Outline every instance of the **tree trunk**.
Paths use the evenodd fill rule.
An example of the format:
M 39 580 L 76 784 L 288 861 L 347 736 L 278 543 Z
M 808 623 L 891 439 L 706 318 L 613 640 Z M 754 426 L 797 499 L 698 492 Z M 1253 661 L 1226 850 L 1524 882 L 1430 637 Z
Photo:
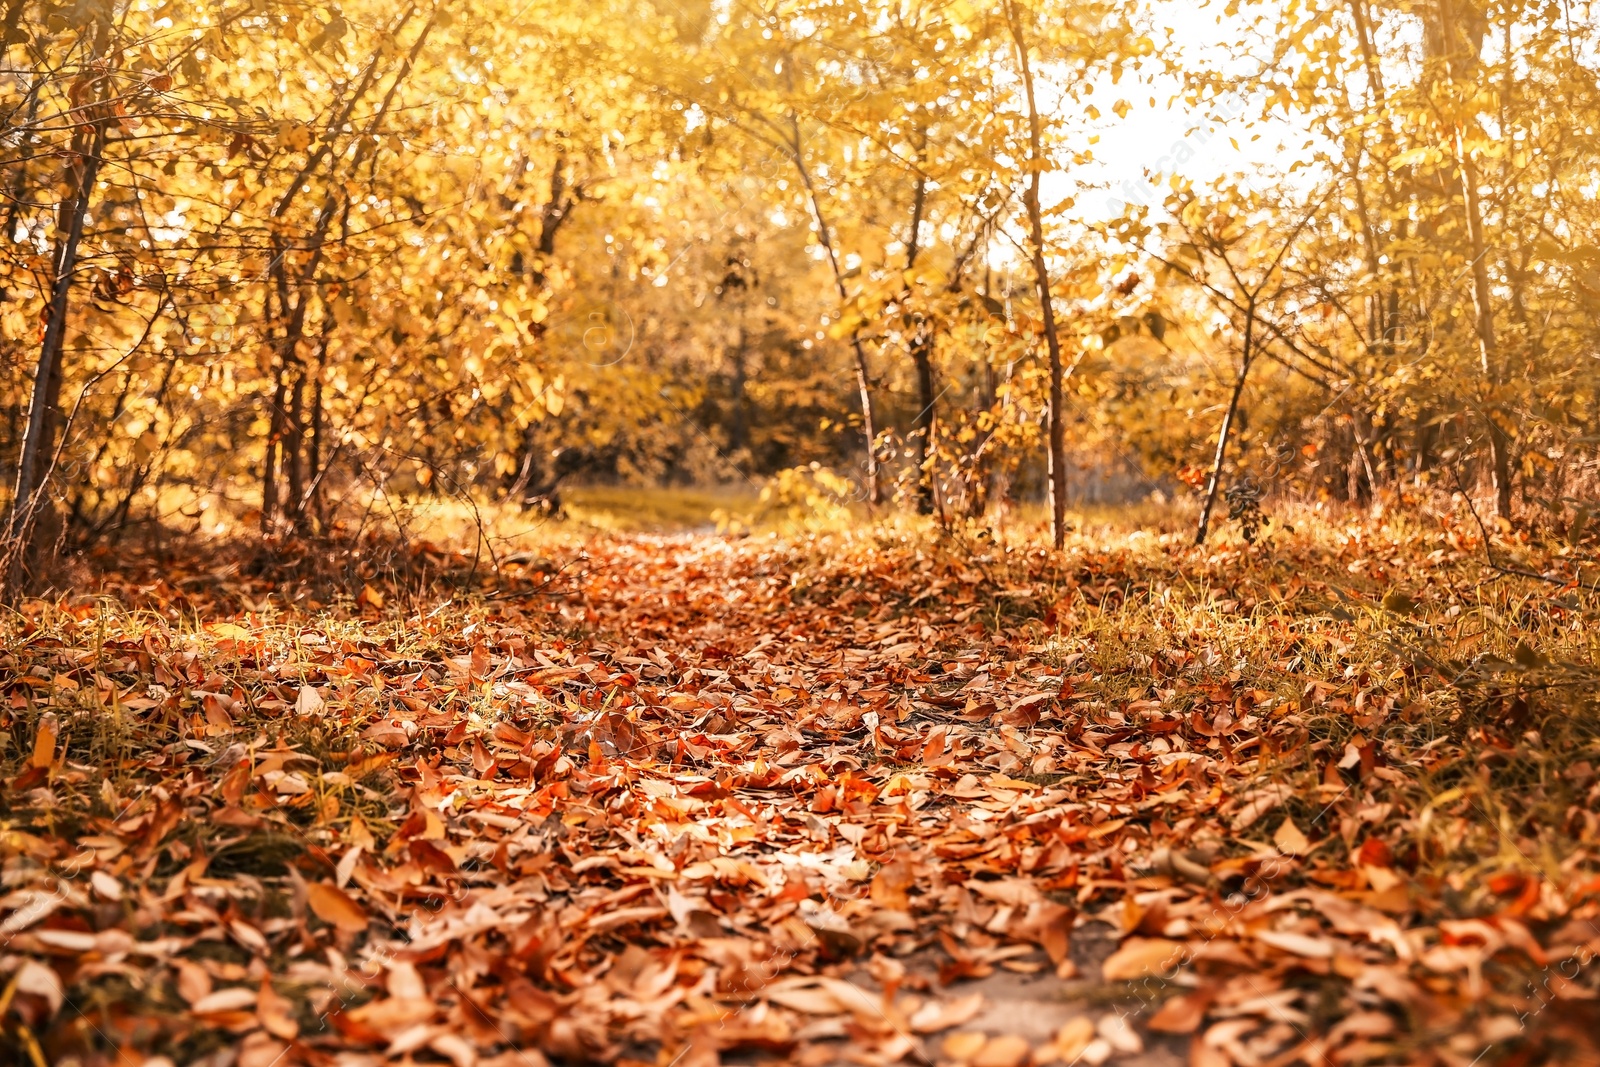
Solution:
M 311 253 L 305 269 L 290 283 L 288 254 L 291 247 L 280 235 L 273 238 L 269 271 L 276 286 L 280 314 L 286 317 L 283 333 L 277 344 L 277 370 L 263 470 L 261 532 L 265 536 L 273 530 L 280 510 L 287 511 L 292 518 L 302 502 L 291 492 L 287 500 L 281 499 L 278 479 L 300 461 L 301 434 L 297 418 L 291 428 L 284 407 L 288 375 L 306 370 L 297 353 L 299 341 L 303 339 L 309 294 L 305 289 L 315 286 L 329 231 L 342 197 L 347 207 L 350 194 L 337 179 L 327 193 L 306 247 Z M 436 14 L 427 19 L 356 144 L 346 173 L 356 174 L 372 150 L 376 133 L 436 23 Z M 335 138 L 323 138 L 273 207 L 270 219 L 281 220 L 332 151 Z M 346 127 L 358 103 L 376 82 L 382 55 L 371 59 L 354 89 L 346 96 L 332 130 Z M 414 2 L 399 16 L 389 36 L 394 39 L 418 9 Z M 298 300 L 290 301 L 293 290 L 302 291 Z
M 306 468 L 309 481 L 304 499 L 297 503 L 297 511 L 314 517 L 319 528 L 325 526 L 321 503 L 322 465 L 322 446 L 324 431 L 324 419 L 322 374 L 327 342 L 324 336 L 313 374 L 310 407 L 310 435 L 306 445 Z
M 745 327 L 741 324 L 738 329 L 737 340 L 731 354 L 732 372 L 730 387 L 731 413 L 729 431 L 729 451 L 736 453 L 748 447 L 748 417 L 746 387 L 747 383 L 746 350 L 747 340 Z
M 882 497 L 879 479 L 876 451 L 876 432 L 869 370 L 864 351 L 858 338 L 852 338 L 852 345 L 854 354 L 857 383 L 862 412 L 865 447 L 865 470 L 869 503 L 875 506 L 881 503 Z
M 930 352 L 932 339 L 924 323 L 918 322 L 911 350 L 917 378 L 919 407 L 913 430 L 916 442 L 917 482 L 916 504 L 918 515 L 931 515 L 934 510 L 934 476 L 929 459 L 933 452 L 933 438 L 935 430 L 935 409 L 934 378 Z
M 286 420 L 285 440 L 287 475 L 286 515 L 291 531 L 298 532 L 306 483 L 304 458 L 305 422 L 306 369 L 302 365 L 297 371 L 290 396 L 290 405 Z
M 9 532 L 10 578 L 31 564 L 38 551 L 38 520 L 45 503 L 49 473 L 45 462 L 53 451 L 63 370 L 61 363 L 70 304 L 70 293 L 87 214 L 105 147 L 106 127 L 97 114 L 91 131 L 75 133 L 74 153 L 80 160 L 72 194 L 62 206 L 58 224 L 61 234 L 56 253 L 46 326 L 35 368 L 27 419 L 18 462 Z
M 550 259 L 553 255 L 558 232 L 569 218 L 576 200 L 567 178 L 568 160 L 564 152 L 559 152 L 552 167 L 549 182 L 549 194 L 540 217 L 540 228 L 536 245 L 536 259 L 528 273 L 530 289 L 536 293 L 542 290 L 547 277 Z M 523 434 L 523 455 L 518 474 L 508 492 L 509 499 L 519 504 L 523 503 L 531 487 L 537 484 L 534 474 L 539 462 L 536 455 L 537 435 L 534 423 L 530 421 Z M 535 338 L 544 336 L 546 323 L 533 324 L 532 331 Z
M 1474 309 L 1474 323 L 1485 397 L 1481 407 L 1490 447 L 1490 463 L 1497 517 L 1510 521 L 1515 470 L 1512 437 L 1497 418 L 1500 405 L 1497 388 L 1506 378 L 1495 330 L 1492 291 L 1487 262 L 1488 255 L 1477 171 L 1464 143 L 1464 119 L 1456 120 L 1451 131 L 1461 185 L 1463 211 L 1468 235 Z M 1438 0 L 1430 17 L 1424 21 L 1425 90 L 1431 93 L 1439 68 L 1454 82 L 1473 83 L 1479 78 L 1483 45 L 1488 26 L 1488 5 L 1482 0 Z
M 1203 545 L 1208 535 L 1210 522 L 1220 484 L 1220 480 L 1232 427 L 1235 420 L 1254 354 L 1252 346 L 1255 303 L 1253 299 L 1247 305 L 1243 344 L 1243 356 L 1240 370 L 1219 431 L 1217 444 L 1196 534 L 1195 545 Z
M 515 503 L 521 504 L 526 498 L 530 488 L 535 482 L 537 464 L 536 459 L 537 434 L 536 423 L 531 421 L 524 429 L 522 446 L 523 457 L 516 477 L 508 491 L 508 498 Z
M 1493 394 L 1502 377 L 1493 313 L 1491 284 L 1486 264 L 1487 254 L 1476 170 L 1465 148 L 1459 127 L 1455 139 L 1471 253 L 1475 323 L 1480 359 L 1480 367 L 1486 387 L 1491 395 L 1483 410 L 1490 444 L 1492 476 L 1497 517 L 1508 520 L 1512 518 L 1512 498 L 1514 471 L 1511 454 L 1513 445 L 1509 434 L 1497 419 L 1498 403 Z
M 861 403 L 865 444 L 865 471 L 869 504 L 875 506 L 882 501 L 876 453 L 876 433 L 869 368 L 858 328 L 852 326 L 851 336 L 859 398 Z M 790 154 L 805 187 L 817 228 L 819 240 L 824 249 L 833 275 L 842 315 L 849 299 L 843 273 L 810 171 L 805 164 L 798 119 L 790 114 L 792 140 L 789 145 Z
M 284 405 L 286 390 L 286 371 L 281 367 L 277 372 L 275 388 L 270 403 L 269 422 L 262 476 L 262 501 L 259 527 L 262 537 L 272 534 L 276 524 L 276 515 L 279 509 L 279 476 L 285 431 Z
M 934 510 L 934 478 L 929 459 L 933 451 L 936 402 L 931 354 L 933 337 L 924 317 L 910 309 L 909 304 L 913 295 L 910 278 L 920 251 L 920 228 L 926 209 L 928 179 L 925 171 L 919 170 L 915 185 L 907 245 L 907 284 L 901 300 L 907 304 L 905 319 L 911 330 L 910 352 L 916 374 L 918 390 L 918 409 L 913 428 L 916 460 L 916 510 L 919 515 L 931 515 Z M 923 163 L 926 140 L 926 127 L 918 126 L 916 139 L 919 169 Z
M 1052 543 L 1058 550 L 1064 546 L 1066 489 L 1063 369 L 1047 265 L 1044 254 L 1040 183 L 1044 163 L 1042 147 L 1042 126 L 1036 103 L 1034 84 L 1023 27 L 1014 5 L 1008 0 L 1006 11 L 1018 53 L 1029 116 L 1029 160 L 1030 180 L 1024 196 L 1029 221 L 1032 267 L 1038 291 L 1049 363 L 1048 472 Z

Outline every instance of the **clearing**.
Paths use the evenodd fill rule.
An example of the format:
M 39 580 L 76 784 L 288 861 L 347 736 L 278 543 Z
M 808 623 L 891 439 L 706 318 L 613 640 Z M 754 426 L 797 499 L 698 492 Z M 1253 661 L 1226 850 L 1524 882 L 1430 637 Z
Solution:
M 1599 945 L 1594 717 L 1574 715 L 1594 686 L 1593 645 L 1576 593 L 1485 573 L 1461 531 L 1323 526 L 1264 547 L 1189 548 L 1183 535 L 1098 527 L 1075 534 L 1065 553 L 893 528 L 804 536 L 559 532 L 493 569 L 427 544 L 411 560 L 457 586 L 425 595 L 372 582 L 334 598 L 223 551 L 205 559 L 122 559 L 97 598 L 25 603 L 6 636 L 3 824 L 7 1042 L 32 1062 L 311 1064 L 747 1063 L 1180 1064 L 1595 1062 L 1600 1019 L 1585 966 Z

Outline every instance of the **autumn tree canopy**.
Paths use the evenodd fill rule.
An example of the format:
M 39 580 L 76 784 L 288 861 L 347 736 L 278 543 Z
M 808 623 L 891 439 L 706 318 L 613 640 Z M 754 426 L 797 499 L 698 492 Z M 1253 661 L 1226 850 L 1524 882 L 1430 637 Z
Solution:
M 128 528 L 175 517 L 275 539 L 345 530 L 384 493 L 525 499 L 566 476 L 637 483 L 754 483 L 816 464 L 871 505 L 900 503 L 948 522 L 1011 499 L 1062 498 L 1116 481 L 1122 497 L 1193 494 L 1208 516 L 1230 490 L 1384 502 L 1443 488 L 1475 491 L 1504 520 L 1571 522 L 1593 473 L 1597 224 L 1590 135 L 1599 31 L 1583 5 L 1445 0 L 1425 4 L 1245 2 L 1203 11 L 1216 42 L 1185 48 L 1194 12 L 1164 3 L 601 0 L 591 3 L 312 5 L 7 0 L 0 81 L 3 488 L 13 583 L 53 554 L 116 542 Z M 1193 129 L 1162 156 L 1107 174 L 1100 145 L 1136 107 L 1187 115 Z M 1201 173 L 1195 155 L 1264 136 L 1286 144 L 1274 164 Z
M 958 1067 L 1466 1067 L 1600 1064 L 1600 195 L 1600 11 L 1577 0 L 0 0 L 0 1061 L 39 1067 L 704 1067 L 762 1064 Z

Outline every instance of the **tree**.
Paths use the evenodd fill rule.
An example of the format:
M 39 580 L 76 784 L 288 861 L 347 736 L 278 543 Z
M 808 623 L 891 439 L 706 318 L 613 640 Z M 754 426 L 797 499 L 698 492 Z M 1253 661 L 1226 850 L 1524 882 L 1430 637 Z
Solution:
M 1014 0 L 1005 0 L 1006 17 L 1017 51 L 1017 60 L 1024 88 L 1028 119 L 1027 187 L 1024 198 L 1028 221 L 1031 264 L 1038 296 L 1049 367 L 1049 394 L 1047 444 L 1049 500 L 1052 542 L 1057 549 L 1063 548 L 1065 535 L 1066 471 L 1063 366 L 1045 250 L 1040 189 L 1041 176 L 1047 165 L 1044 152 L 1042 124 L 1036 100 L 1035 83 L 1026 33 Z

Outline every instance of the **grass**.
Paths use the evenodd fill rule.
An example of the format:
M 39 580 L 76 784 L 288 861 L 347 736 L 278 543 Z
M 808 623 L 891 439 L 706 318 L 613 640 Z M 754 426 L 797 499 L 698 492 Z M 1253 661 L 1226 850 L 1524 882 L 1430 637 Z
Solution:
M 1374 520 L 1312 507 L 1283 508 L 1266 541 L 1251 546 L 1224 528 L 1205 549 L 1192 546 L 1189 511 L 1143 505 L 1074 512 L 1064 553 L 1046 550 L 1042 511 L 1019 509 L 998 530 L 970 524 L 950 530 L 902 513 L 850 525 L 829 514 L 812 524 L 776 523 L 747 532 L 768 572 L 786 575 L 791 599 L 891 623 L 940 598 L 974 597 L 973 621 L 938 634 L 942 659 L 1005 664 L 1021 649 L 1041 650 L 1054 677 L 1070 681 L 1078 726 L 1102 738 L 1144 718 L 1180 716 L 1203 704 L 1215 715 L 1224 686 L 1260 724 L 1231 738 L 1227 771 L 1203 784 L 1232 793 L 1273 785 L 1287 794 L 1279 812 L 1225 838 L 1198 839 L 1143 812 L 1134 820 L 1149 847 L 1213 848 L 1228 858 L 1265 850 L 1285 813 L 1317 843 L 1305 866 L 1312 880 L 1349 877 L 1363 841 L 1382 835 L 1407 873 L 1411 908 L 1428 921 L 1501 915 L 1526 876 L 1561 894 L 1597 875 L 1600 742 L 1598 597 L 1488 570 L 1470 518 L 1445 511 Z M 290 870 L 326 874 L 314 848 L 347 836 L 357 820 L 382 843 L 407 819 L 408 784 L 386 766 L 365 766 L 363 732 L 382 711 L 378 691 L 423 673 L 442 692 L 429 708 L 466 708 L 473 731 L 491 729 L 498 709 L 486 688 L 452 683 L 448 659 L 471 655 L 475 632 L 514 625 L 536 649 L 588 633 L 581 597 L 505 601 L 461 583 L 391 592 L 385 605 L 342 595 L 315 609 L 275 580 L 228 569 L 209 549 L 158 565 L 171 587 L 197 582 L 196 601 L 163 605 L 157 585 L 109 584 L 62 601 L 30 601 L 0 619 L 0 676 L 11 678 L 0 728 L 0 778 L 23 776 L 47 697 L 61 724 L 61 754 L 47 789 L 15 789 L 0 796 L 0 829 L 43 828 L 64 839 L 97 833 L 120 797 L 140 799 L 129 820 L 155 811 L 151 781 L 217 781 L 224 771 L 184 737 L 212 740 L 193 701 L 130 709 L 107 694 L 160 694 L 176 671 L 216 692 L 247 691 L 218 750 L 235 740 L 291 749 L 312 790 L 256 828 L 182 826 L 165 863 L 138 858 L 154 890 L 208 849 L 212 874 L 273 882 Z M 411 536 L 469 556 L 485 544 L 509 574 L 518 559 L 539 561 L 539 574 L 583 569 L 586 545 L 600 558 L 639 533 L 706 532 L 718 511 L 751 505 L 751 498 L 717 491 L 588 489 L 574 490 L 562 521 L 454 501 L 411 504 Z M 295 716 L 284 708 L 303 683 L 324 686 L 338 714 Z M 249 608 L 229 631 L 224 610 L 197 592 L 208 585 L 236 586 Z M 1516 537 L 1501 549 L 1537 567 L 1561 556 L 1561 546 Z M 358 685 L 323 672 L 335 653 L 378 661 Z M 5 862 L 20 884 L 59 861 L 14 852 Z M 237 903 L 244 915 L 275 918 L 283 902 L 263 893 Z M 1043 785 L 1069 776 L 1049 771 L 1018 775 Z
M 1321 837 L 1320 859 L 1343 866 L 1342 850 L 1379 831 L 1389 834 L 1445 918 L 1498 912 L 1508 871 L 1538 876 L 1548 885 L 1573 885 L 1573 873 L 1594 868 L 1600 832 L 1593 765 L 1600 764 L 1600 631 L 1593 625 L 1600 598 L 1487 568 L 1476 525 L 1462 512 L 1393 513 L 1380 520 L 1303 505 L 1281 508 L 1264 541 L 1251 545 L 1224 528 L 1202 549 L 1190 544 L 1192 516 L 1181 509 L 1100 509 L 1072 514 L 1064 554 L 1046 553 L 1043 511 L 1014 515 L 1005 530 L 970 528 L 943 534 L 907 518 L 815 540 L 803 596 L 820 605 L 869 580 L 856 573 L 828 573 L 840 538 L 872 539 L 899 580 L 930 558 L 965 573 L 981 572 L 988 599 L 980 615 L 999 641 L 1018 634 L 1043 643 L 1086 698 L 1081 705 L 1095 729 L 1114 729 L 1129 721 L 1128 704 L 1151 699 L 1167 715 L 1184 712 L 1187 690 L 1223 683 L 1270 699 L 1269 721 L 1294 723 L 1293 740 L 1248 750 L 1257 784 L 1281 787 L 1293 798 L 1284 809 Z M 1516 536 L 1497 550 L 1538 568 L 1566 556 L 1565 546 Z M 1389 813 L 1370 823 L 1330 807 L 1331 795 L 1342 794 Z M 1358 780 L 1359 765 L 1339 767 L 1351 752 L 1370 747 L 1380 778 Z M 1276 816 L 1244 837 L 1266 848 Z
M 716 529 L 720 516 L 748 514 L 758 505 L 758 495 L 748 487 L 685 488 L 578 486 L 562 492 L 563 504 L 571 522 L 611 532 L 644 532 L 711 531 Z

